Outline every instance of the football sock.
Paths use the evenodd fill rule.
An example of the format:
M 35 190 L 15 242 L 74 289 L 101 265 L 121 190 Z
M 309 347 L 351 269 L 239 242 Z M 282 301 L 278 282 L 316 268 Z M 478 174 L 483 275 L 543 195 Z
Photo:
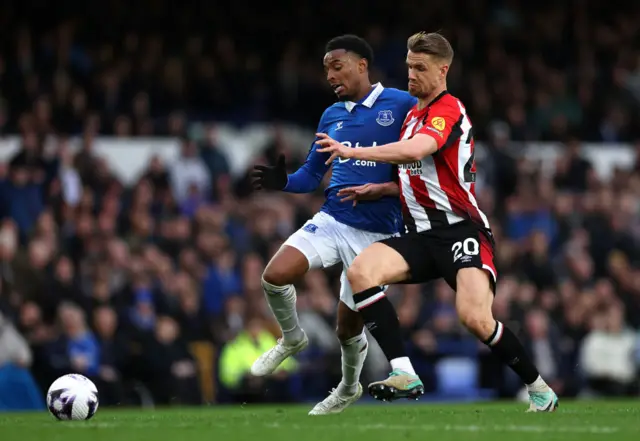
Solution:
M 284 342 L 291 345 L 300 342 L 303 337 L 303 332 L 299 325 L 296 307 L 296 293 L 294 285 L 287 285 L 281 287 L 270 284 L 263 279 L 262 284 L 268 304 L 281 328 Z
M 356 309 L 361 313 L 367 328 L 380 346 L 388 360 L 393 360 L 407 357 L 404 347 L 398 318 L 395 310 L 393 306 L 386 296 L 382 287 L 378 286 L 354 294 L 354 298 L 356 305 Z
M 513 332 L 506 327 L 500 322 L 496 320 L 496 326 L 493 333 L 484 343 L 490 348 L 492 352 L 512 369 L 522 380 L 527 385 L 533 385 L 540 376 L 537 369 L 527 354 L 523 346 Z
M 351 396 L 355 394 L 368 349 L 368 343 L 364 329 L 361 334 L 345 341 L 341 342 L 342 380 L 338 386 L 338 393 L 342 396 Z
M 528 391 L 535 392 L 542 392 L 547 391 L 549 387 L 545 381 L 543 380 L 541 376 L 537 376 L 539 377 L 532 383 L 526 385 Z
M 398 370 L 415 376 L 415 371 L 410 361 L 409 357 L 401 357 L 394 359 L 390 360 L 390 363 L 393 370 Z

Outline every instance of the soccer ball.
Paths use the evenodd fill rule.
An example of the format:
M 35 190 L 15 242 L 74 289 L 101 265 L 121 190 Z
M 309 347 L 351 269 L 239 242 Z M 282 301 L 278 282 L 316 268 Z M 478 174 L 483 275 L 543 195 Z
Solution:
M 51 385 L 47 394 L 47 405 L 50 413 L 58 420 L 87 420 L 93 417 L 98 407 L 98 392 L 94 383 L 83 375 L 77 374 L 68 374 L 59 378 Z

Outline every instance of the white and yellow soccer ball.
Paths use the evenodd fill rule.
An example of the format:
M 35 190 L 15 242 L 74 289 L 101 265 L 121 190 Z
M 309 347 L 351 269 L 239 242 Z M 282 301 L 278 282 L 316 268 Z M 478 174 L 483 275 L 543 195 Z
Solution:
M 93 417 L 97 410 L 99 401 L 97 388 L 93 382 L 84 376 L 79 374 L 68 374 L 59 378 L 51 385 L 47 394 L 47 406 L 51 414 L 58 420 L 87 420 Z

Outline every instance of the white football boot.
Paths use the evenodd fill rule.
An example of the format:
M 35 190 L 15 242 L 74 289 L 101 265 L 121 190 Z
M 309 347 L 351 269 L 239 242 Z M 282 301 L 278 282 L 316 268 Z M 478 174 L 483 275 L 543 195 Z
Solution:
M 261 355 L 253 364 L 251 368 L 251 374 L 255 376 L 265 376 L 272 373 L 288 358 L 298 353 L 307 347 L 309 343 L 308 336 L 303 332 L 303 339 L 295 345 L 287 345 L 282 339 L 278 339 L 277 344 L 272 348 Z
M 334 388 L 330 393 L 329 396 L 315 406 L 309 413 L 309 415 L 324 415 L 337 414 L 342 412 L 350 405 L 359 400 L 363 393 L 363 389 L 360 383 L 358 383 L 356 393 L 351 396 L 343 396 L 339 395 L 338 390 Z

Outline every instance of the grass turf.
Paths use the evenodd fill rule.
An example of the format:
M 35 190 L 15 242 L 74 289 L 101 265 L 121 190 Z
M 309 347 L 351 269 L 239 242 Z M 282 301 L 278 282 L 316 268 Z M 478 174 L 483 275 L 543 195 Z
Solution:
M 440 441 L 466 440 L 493 441 L 497 439 L 582 441 L 597 440 L 640 441 L 640 400 L 637 401 L 561 402 L 560 410 L 551 414 L 528 414 L 523 412 L 526 405 L 511 403 L 487 403 L 456 405 L 414 404 L 355 405 L 340 415 L 310 418 L 307 413 L 311 406 L 259 406 L 249 405 L 230 407 L 219 406 L 152 410 L 127 409 L 117 410 L 99 410 L 93 420 L 78 422 L 58 422 L 46 413 L 18 414 L 0 414 L 0 441 L 187 441 L 191 440 L 256 441 L 323 441 L 422 440 L 431 438 Z

